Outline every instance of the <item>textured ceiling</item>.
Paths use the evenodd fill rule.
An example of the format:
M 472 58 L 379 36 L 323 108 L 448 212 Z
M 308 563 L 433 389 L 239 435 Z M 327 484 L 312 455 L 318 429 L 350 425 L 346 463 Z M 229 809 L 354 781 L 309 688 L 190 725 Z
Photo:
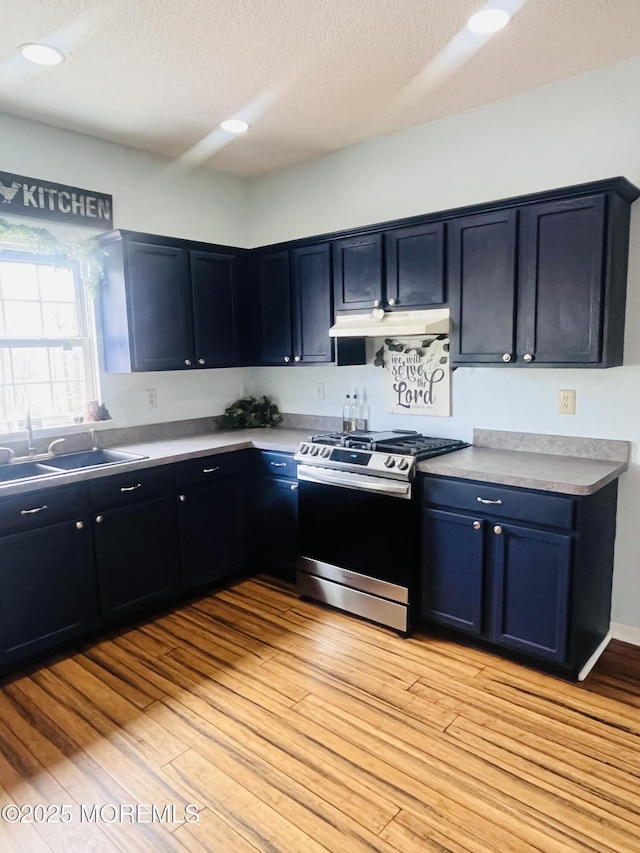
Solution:
M 484 5 L 481 0 L 150 0 L 3 0 L 0 34 L 0 111 L 245 176 L 258 175 L 369 139 L 635 56 L 640 53 L 640 0 L 495 0 L 494 4 L 517 9 L 509 27 L 490 38 L 474 36 L 463 27 L 468 17 Z M 41 70 L 15 54 L 18 44 L 36 40 L 47 41 L 69 54 L 65 64 Z M 253 125 L 246 135 L 234 138 L 216 129 L 221 119 L 242 116 Z

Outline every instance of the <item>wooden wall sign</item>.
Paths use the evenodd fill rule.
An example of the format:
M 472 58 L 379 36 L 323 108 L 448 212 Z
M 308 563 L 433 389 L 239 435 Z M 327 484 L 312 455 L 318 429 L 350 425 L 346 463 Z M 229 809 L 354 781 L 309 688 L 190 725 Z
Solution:
M 0 213 L 13 214 L 76 224 L 108 231 L 113 228 L 113 213 L 112 196 L 84 189 L 0 171 Z

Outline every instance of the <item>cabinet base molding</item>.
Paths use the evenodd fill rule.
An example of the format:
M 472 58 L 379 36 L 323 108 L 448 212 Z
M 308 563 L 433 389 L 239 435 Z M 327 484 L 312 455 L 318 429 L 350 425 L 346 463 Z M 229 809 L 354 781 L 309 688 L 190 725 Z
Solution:
M 607 633 L 607 634 L 588 660 L 584 665 L 578 674 L 577 679 L 579 681 L 585 680 L 607 647 L 612 637 L 611 631 Z

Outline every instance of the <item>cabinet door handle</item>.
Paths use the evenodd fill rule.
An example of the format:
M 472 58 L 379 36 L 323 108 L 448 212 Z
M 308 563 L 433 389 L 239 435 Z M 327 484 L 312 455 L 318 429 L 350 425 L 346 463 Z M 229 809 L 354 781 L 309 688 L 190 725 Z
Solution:
M 292 491 L 296 491 L 298 488 L 298 483 L 293 483 L 295 484 L 291 484 L 290 488 Z
M 21 510 L 20 513 L 22 515 L 28 515 L 38 513 L 48 509 L 48 505 L 43 505 L 43 506 L 30 509 Z
M 122 492 L 128 492 L 133 491 L 138 489 L 143 485 L 140 483 L 137 484 L 132 486 L 126 487 L 121 487 L 120 490 Z
M 488 499 L 484 499 L 480 497 L 475 498 L 479 503 L 493 505 L 502 505 L 502 501 L 501 499 L 493 500 Z
M 182 502 L 186 502 L 186 495 L 182 494 L 178 496 L 179 501 Z
M 204 365 L 205 363 L 205 359 L 203 358 L 198 359 L 198 365 Z
M 281 463 L 270 462 L 270 465 L 274 467 L 286 467 L 286 463 L 283 462 Z
M 509 353 L 504 353 L 502 356 L 502 360 L 506 363 L 510 362 L 512 359 L 512 355 Z
M 98 515 L 95 519 L 96 523 L 101 524 L 103 521 L 103 517 L 102 515 Z
M 283 360 L 284 360 L 285 363 L 289 363 L 291 360 L 290 356 L 285 356 Z
M 302 357 L 298 355 L 294 356 L 294 362 L 298 363 L 299 362 L 302 360 Z
M 481 529 L 482 525 L 480 521 L 477 520 L 473 522 L 473 528 L 477 530 Z
M 380 307 L 380 300 L 376 299 L 375 299 L 373 303 L 373 307 L 376 308 Z
M 206 474 L 214 472 L 219 470 L 220 469 L 220 465 L 216 467 L 203 469 L 203 473 Z
M 81 530 L 84 528 L 84 523 L 81 521 L 77 521 L 75 525 L 76 527 L 76 529 Z
M 495 527 L 494 525 L 493 532 L 498 535 L 499 535 L 503 533 L 503 529 L 501 526 L 497 525 Z
M 395 306 L 397 302 L 398 301 L 394 298 L 390 298 L 388 301 L 389 306 Z
M 523 360 L 528 363 L 533 361 L 533 355 L 530 353 L 525 353 L 523 356 Z
M 186 359 L 185 358 L 184 363 L 186 366 L 191 366 L 192 363 L 190 359 Z

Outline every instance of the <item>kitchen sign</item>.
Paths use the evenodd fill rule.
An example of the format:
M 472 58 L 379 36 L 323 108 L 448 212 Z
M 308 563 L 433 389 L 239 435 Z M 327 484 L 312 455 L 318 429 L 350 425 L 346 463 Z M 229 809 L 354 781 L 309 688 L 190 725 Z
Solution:
M 374 365 L 385 368 L 385 412 L 396 414 L 409 414 L 433 416 L 451 416 L 450 390 L 449 341 L 445 334 L 417 339 L 412 337 L 400 339 L 385 339 L 383 347 L 376 353 Z
M 106 230 L 113 228 L 113 215 L 112 196 L 74 187 L 0 171 L 0 213 L 15 214 L 76 224 Z

